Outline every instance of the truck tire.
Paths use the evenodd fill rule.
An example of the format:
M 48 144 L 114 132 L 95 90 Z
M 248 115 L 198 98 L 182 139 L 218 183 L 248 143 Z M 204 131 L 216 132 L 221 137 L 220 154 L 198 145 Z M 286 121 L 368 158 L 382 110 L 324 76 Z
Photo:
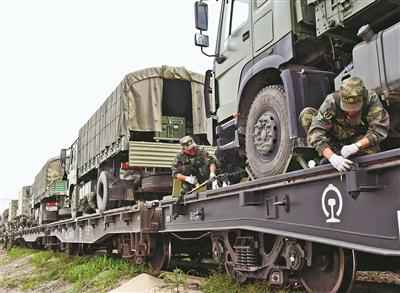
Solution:
M 110 185 L 109 187 L 111 176 L 107 171 L 103 171 L 100 174 L 98 178 L 96 191 L 96 195 L 97 207 L 100 213 L 101 213 L 108 209 L 110 205 L 109 201 L 110 189 Z
M 142 178 L 142 188 L 143 192 L 148 192 L 161 193 L 170 194 L 172 191 L 172 178 L 170 174 L 155 174 L 157 175 L 152 175 Z
M 250 108 L 247 120 L 246 131 L 246 138 L 245 142 L 247 158 L 251 169 L 254 175 L 258 178 L 279 174 L 284 172 L 289 160 L 291 150 L 288 129 L 288 117 L 286 95 L 282 86 L 272 85 L 264 88 L 257 94 Z

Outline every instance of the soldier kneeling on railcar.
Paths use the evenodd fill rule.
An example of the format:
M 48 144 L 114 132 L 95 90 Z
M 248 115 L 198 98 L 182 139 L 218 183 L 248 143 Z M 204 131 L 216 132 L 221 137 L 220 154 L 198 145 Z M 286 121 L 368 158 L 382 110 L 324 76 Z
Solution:
M 327 96 L 318 111 L 310 107 L 305 108 L 300 114 L 299 120 L 307 134 L 307 140 L 309 145 L 315 148 L 320 155 L 331 163 L 340 173 L 350 169 L 354 162 L 348 159 L 355 155 L 359 155 L 375 153 L 380 151 L 380 143 L 387 138 L 389 130 L 390 122 L 389 115 L 383 106 L 379 96 L 375 93 L 367 91 L 362 80 L 356 77 L 351 77 L 343 81 L 339 91 L 333 93 Z
M 181 182 L 181 190 L 178 199 L 179 204 L 182 200 L 184 195 L 188 193 L 198 186 L 198 184 L 202 184 L 208 180 L 210 181 L 213 189 L 218 188 L 218 181 L 216 180 L 217 162 L 215 158 L 203 149 L 199 148 L 191 136 L 185 136 L 180 139 L 180 144 L 182 147 L 182 151 L 178 153 L 172 166 L 172 176 L 177 180 Z

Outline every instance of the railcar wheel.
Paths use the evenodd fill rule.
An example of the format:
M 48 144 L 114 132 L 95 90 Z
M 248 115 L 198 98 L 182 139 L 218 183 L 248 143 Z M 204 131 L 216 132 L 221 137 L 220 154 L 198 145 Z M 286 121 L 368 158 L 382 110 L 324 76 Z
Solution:
M 356 260 L 354 251 L 341 248 L 317 244 L 313 244 L 312 261 L 311 267 L 305 267 L 300 275 L 301 281 L 307 292 L 330 293 L 347 293 L 351 292 L 352 287 L 356 271 Z
M 158 274 L 161 270 L 162 269 L 168 267 L 171 255 L 171 243 L 168 239 L 161 237 L 155 237 L 155 238 L 151 240 L 151 254 L 148 259 L 148 262 L 154 274 Z
M 256 177 L 263 177 L 283 173 L 287 166 L 291 151 L 288 128 L 289 122 L 287 109 L 286 94 L 281 86 L 274 85 L 263 88 L 256 96 L 248 114 L 246 129 L 246 154 L 251 169 Z

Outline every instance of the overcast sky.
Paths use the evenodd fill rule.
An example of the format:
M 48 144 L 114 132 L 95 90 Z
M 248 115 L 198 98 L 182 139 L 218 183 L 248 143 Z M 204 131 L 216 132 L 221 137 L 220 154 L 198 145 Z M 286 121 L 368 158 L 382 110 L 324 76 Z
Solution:
M 16 198 L 21 186 L 32 184 L 34 177 L 49 158 L 58 155 L 61 148 L 69 146 L 77 138 L 79 129 L 91 116 L 127 73 L 143 68 L 162 65 L 185 66 L 189 69 L 201 73 L 212 67 L 212 60 L 202 55 L 199 49 L 193 45 L 194 25 L 193 0 L 141 0 L 0 0 L 0 133 L 1 137 L 0 150 L 0 210 L 9 205 L 5 198 Z M 211 17 L 210 27 L 215 27 L 217 20 Z

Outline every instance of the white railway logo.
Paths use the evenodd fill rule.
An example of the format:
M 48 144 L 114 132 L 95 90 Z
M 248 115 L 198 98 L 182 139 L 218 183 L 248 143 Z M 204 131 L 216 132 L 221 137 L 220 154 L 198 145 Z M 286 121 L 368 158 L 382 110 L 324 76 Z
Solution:
M 337 187 L 332 184 L 329 184 L 324 190 L 322 196 L 321 203 L 323 212 L 327 218 L 326 222 L 329 223 L 340 223 L 341 221 L 339 218 L 342 212 L 343 204 L 343 199 L 340 191 Z

